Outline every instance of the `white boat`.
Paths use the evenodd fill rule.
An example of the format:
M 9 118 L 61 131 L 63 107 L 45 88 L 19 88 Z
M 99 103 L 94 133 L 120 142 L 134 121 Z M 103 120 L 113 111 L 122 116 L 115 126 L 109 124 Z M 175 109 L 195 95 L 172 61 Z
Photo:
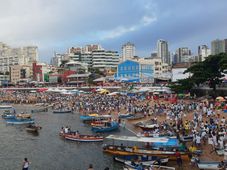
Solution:
M 8 109 L 12 109 L 14 107 L 10 105 L 0 105 L 0 110 L 3 109 L 1 110 Z
M 221 168 L 219 166 L 221 162 L 215 161 L 199 161 L 197 164 L 199 169 L 210 170 L 220 170 Z M 226 165 L 226 162 L 225 163 Z

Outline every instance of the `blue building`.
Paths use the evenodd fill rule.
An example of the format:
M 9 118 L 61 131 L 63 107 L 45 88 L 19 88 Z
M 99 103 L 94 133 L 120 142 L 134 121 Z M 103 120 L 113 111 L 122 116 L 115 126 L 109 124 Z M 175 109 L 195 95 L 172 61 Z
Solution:
M 115 75 L 115 80 L 118 80 L 124 82 L 153 82 L 153 75 L 154 71 L 153 69 L 153 65 L 144 63 L 140 63 L 136 61 L 128 60 L 126 60 L 118 65 L 117 69 L 117 73 Z

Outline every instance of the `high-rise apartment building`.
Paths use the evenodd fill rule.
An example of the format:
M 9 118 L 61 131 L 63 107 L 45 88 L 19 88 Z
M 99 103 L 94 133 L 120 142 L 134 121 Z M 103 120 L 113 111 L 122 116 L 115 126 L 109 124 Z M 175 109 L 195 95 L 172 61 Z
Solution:
M 170 64 L 170 58 L 168 48 L 168 42 L 164 40 L 158 40 L 157 43 L 157 56 L 162 59 L 163 64 L 164 63 L 166 63 Z
M 221 40 L 218 39 L 214 40 L 211 42 L 211 54 L 214 55 L 225 52 L 225 40 Z
M 117 68 L 117 64 L 118 65 L 120 60 L 119 55 L 117 51 L 111 51 L 103 49 L 100 45 L 87 45 L 84 47 L 73 47 L 69 49 L 67 55 L 66 53 L 68 59 L 67 60 L 83 63 L 87 64 L 88 68 L 97 68 L 102 70 L 104 69 Z M 54 61 L 60 59 L 55 57 L 51 60 Z
M 122 61 L 124 61 L 128 59 L 132 59 L 135 55 L 135 45 L 129 42 L 128 42 L 122 46 Z
M 117 51 L 112 51 L 100 50 L 96 50 L 98 51 L 93 51 L 92 54 L 92 68 L 97 68 L 102 70 L 104 69 L 117 68 L 117 66 L 119 63 L 119 55 Z
M 176 50 L 176 54 L 175 58 L 176 56 L 175 62 L 177 63 L 181 63 L 188 62 L 191 57 L 191 50 L 187 47 L 181 47 L 183 48 L 179 48 Z
M 198 47 L 198 61 L 204 61 L 210 54 L 211 56 L 211 51 L 208 47 L 207 45 L 201 45 L 199 46 Z
M 17 65 L 29 65 L 31 66 L 33 62 L 38 60 L 38 53 L 37 48 L 36 46 L 32 46 L 17 48 L 12 48 L 6 44 L 0 42 L 0 72 L 5 72 L 10 71 L 10 66 Z

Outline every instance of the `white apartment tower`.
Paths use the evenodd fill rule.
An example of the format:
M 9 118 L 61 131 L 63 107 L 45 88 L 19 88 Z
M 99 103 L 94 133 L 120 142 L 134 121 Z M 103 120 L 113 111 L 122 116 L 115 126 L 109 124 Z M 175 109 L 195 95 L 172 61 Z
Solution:
M 122 46 L 122 61 L 124 61 L 128 59 L 132 59 L 135 55 L 135 45 L 129 42 L 128 42 Z
M 168 42 L 164 40 L 161 40 L 161 39 L 157 41 L 157 55 L 159 59 L 160 57 L 163 63 L 167 63 L 170 64 L 170 58 L 168 48 Z
M 208 47 L 207 45 L 200 45 L 198 48 L 198 53 L 199 61 L 204 61 L 210 54 L 211 56 L 211 51 Z

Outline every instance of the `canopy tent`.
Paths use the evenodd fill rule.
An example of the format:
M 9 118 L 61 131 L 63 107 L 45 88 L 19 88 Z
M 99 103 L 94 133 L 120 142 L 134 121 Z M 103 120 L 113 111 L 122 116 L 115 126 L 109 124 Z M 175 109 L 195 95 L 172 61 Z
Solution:
M 128 141 L 137 142 L 152 143 L 167 143 L 169 140 L 169 138 L 163 137 L 154 137 L 156 138 L 148 137 L 144 137 L 128 136 L 122 136 L 114 135 L 110 135 L 105 138 L 107 139 L 111 139 L 115 140 Z

